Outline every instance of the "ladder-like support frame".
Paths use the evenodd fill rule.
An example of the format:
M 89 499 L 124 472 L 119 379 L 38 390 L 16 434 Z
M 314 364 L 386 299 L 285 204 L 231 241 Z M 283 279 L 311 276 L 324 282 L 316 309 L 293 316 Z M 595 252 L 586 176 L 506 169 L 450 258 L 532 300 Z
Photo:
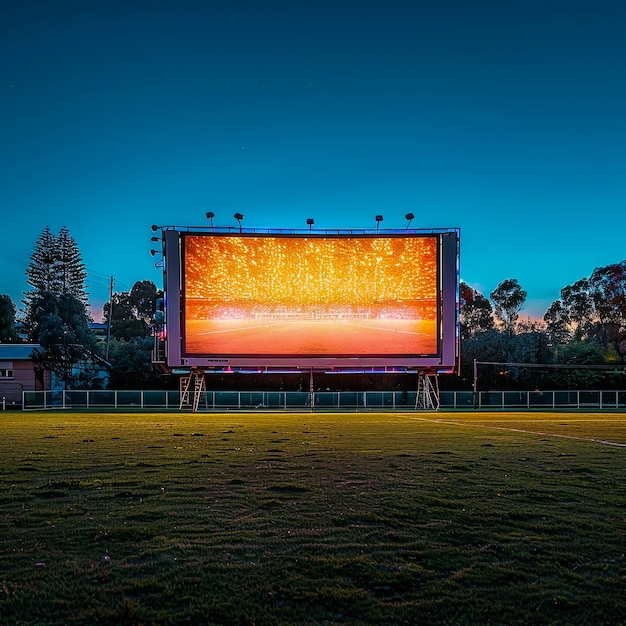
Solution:
M 418 388 L 417 392 L 415 410 L 432 411 L 437 411 L 440 407 L 438 380 L 438 375 L 434 373 L 424 372 L 418 373 Z
M 202 394 L 206 394 L 205 372 L 201 369 L 193 368 L 189 376 L 181 378 L 180 385 L 180 399 L 179 410 L 183 410 L 183 406 L 191 405 L 193 412 L 197 412 L 201 400 Z

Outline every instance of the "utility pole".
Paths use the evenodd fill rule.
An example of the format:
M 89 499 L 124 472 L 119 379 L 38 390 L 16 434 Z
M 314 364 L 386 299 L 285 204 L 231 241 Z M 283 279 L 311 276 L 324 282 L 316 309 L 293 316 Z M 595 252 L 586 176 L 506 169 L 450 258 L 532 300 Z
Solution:
M 114 277 L 111 275 L 110 282 L 109 307 L 108 313 L 107 328 L 106 348 L 105 355 L 105 360 L 108 361 L 109 355 L 109 349 L 111 332 L 112 316 L 112 306 L 113 308 L 112 299 L 114 284 Z

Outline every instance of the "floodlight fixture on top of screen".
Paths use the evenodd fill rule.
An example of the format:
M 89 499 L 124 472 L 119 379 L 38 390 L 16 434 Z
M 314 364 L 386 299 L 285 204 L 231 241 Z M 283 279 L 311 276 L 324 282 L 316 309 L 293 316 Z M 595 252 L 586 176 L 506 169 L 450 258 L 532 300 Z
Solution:
M 242 232 L 242 228 L 241 221 L 242 220 L 244 219 L 244 215 L 242 213 L 236 212 L 233 216 L 238 222 L 239 227 L 239 231 Z
M 153 224 L 150 229 L 154 232 L 161 230 L 204 230 L 201 226 L 192 227 L 188 226 L 164 226 Z M 237 212 L 232 216 L 239 222 L 237 227 L 230 226 L 226 227 L 216 227 L 219 229 L 230 230 L 228 229 L 238 228 L 239 232 L 243 232 L 242 220 L 244 219 L 244 214 Z M 204 214 L 210 222 L 210 228 L 212 232 L 215 232 L 214 218 L 216 213 L 209 211 Z M 412 212 L 407 212 L 404 217 L 407 221 L 405 231 L 409 231 L 411 223 L 415 216 Z M 380 223 L 385 220 L 383 214 L 377 214 L 374 218 L 376 222 L 376 231 L 380 231 Z M 309 231 L 311 231 L 315 222 L 314 218 L 307 218 L 306 221 Z M 153 237 L 151 241 L 157 241 Z

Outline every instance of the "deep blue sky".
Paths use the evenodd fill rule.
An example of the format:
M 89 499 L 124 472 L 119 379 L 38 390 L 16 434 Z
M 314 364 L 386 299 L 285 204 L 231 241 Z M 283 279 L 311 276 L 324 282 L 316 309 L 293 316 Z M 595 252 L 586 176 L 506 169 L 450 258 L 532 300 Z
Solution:
M 150 224 L 205 225 L 205 211 L 215 211 L 217 225 L 234 225 L 233 212 L 243 212 L 248 227 L 305 227 L 306 217 L 314 217 L 317 228 L 373 227 L 375 214 L 384 214 L 383 227 L 405 227 L 404 213 L 415 213 L 414 227 L 461 227 L 461 277 L 487 296 L 501 280 L 516 277 L 529 296 L 523 315 L 541 316 L 563 288 L 599 267 L 626 259 L 626 4 L 622 1 L 491 0 L 230 1 L 224 2 L 101 0 L 22 0 L 3 5 L 0 27 L 0 289 L 19 304 L 26 286 L 24 271 L 34 244 L 46 225 L 56 232 L 65 224 L 76 239 L 89 272 L 88 287 L 96 308 L 108 297 L 108 277 L 115 276 L 117 290 L 129 290 L 135 281 L 148 279 L 161 286 L 162 276 L 150 254 Z

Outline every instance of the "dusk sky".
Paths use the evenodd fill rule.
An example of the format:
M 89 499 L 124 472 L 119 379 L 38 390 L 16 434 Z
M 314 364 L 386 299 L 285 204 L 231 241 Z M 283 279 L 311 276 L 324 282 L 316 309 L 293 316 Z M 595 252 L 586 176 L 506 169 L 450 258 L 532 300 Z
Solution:
M 415 214 L 414 228 L 461 228 L 461 278 L 487 296 L 503 279 L 516 278 L 529 295 L 521 316 L 541 316 L 564 286 L 626 257 L 626 7 L 624 0 L 510 0 L 244 1 L 22 0 L 3 4 L 0 43 L 0 293 L 8 294 L 19 307 L 27 286 L 25 272 L 34 245 L 46 225 L 55 233 L 65 225 L 77 242 L 88 271 L 88 289 L 97 319 L 113 275 L 118 291 L 129 290 L 137 280 L 151 280 L 162 288 L 162 274 L 150 253 L 151 225 L 207 225 L 206 211 L 214 211 L 216 226 L 236 225 L 233 212 L 245 214 L 244 227 L 305 227 L 310 216 L 319 228 L 373 228 L 376 213 L 385 216 L 381 228 L 405 228 L 407 211 Z

